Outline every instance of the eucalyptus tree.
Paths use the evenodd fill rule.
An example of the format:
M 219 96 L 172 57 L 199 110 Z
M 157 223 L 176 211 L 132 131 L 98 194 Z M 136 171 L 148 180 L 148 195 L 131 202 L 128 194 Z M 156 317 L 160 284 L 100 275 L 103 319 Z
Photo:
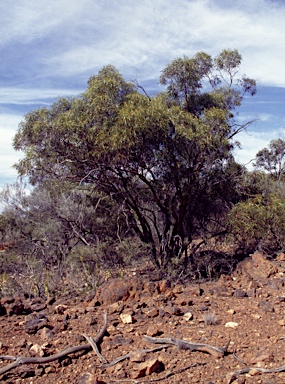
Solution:
M 285 166 L 285 140 L 278 138 L 280 139 L 272 140 L 269 145 L 269 148 L 263 148 L 257 153 L 256 158 L 255 167 L 258 169 L 262 169 L 268 172 L 274 179 L 279 181 L 284 180 Z
M 213 59 L 205 53 L 200 53 L 191 59 L 186 58 L 174 60 L 162 73 L 161 82 L 167 86 L 166 92 L 151 98 L 144 94 L 140 94 L 133 84 L 125 81 L 116 68 L 107 66 L 89 80 L 87 90 L 76 99 L 61 98 L 49 108 L 42 108 L 27 114 L 14 139 L 14 149 L 23 151 L 26 156 L 15 165 L 20 176 L 27 176 L 33 185 L 44 185 L 54 180 L 91 187 L 113 198 L 123 211 L 128 225 L 143 241 L 151 246 L 153 258 L 157 265 L 163 266 L 173 258 L 187 252 L 187 247 L 194 235 L 209 231 L 218 233 L 223 230 L 222 223 L 217 221 L 230 203 L 237 198 L 235 183 L 239 181 L 242 173 L 242 167 L 235 163 L 232 153 L 234 145 L 233 136 L 245 126 L 238 126 L 234 118 L 235 109 L 240 105 L 246 93 L 255 94 L 255 81 L 244 77 L 236 80 L 241 59 L 237 51 L 226 50 Z
M 4 205 L 4 210 L 0 218 L 0 240 L 6 244 L 10 244 L 12 253 L 19 255 L 28 262 L 32 260 L 40 260 L 42 266 L 48 268 L 56 265 L 61 271 L 70 253 L 88 255 L 92 262 L 99 264 L 95 249 L 99 252 L 107 240 L 109 252 L 105 252 L 101 261 L 105 263 L 115 263 L 111 255 L 116 253 L 111 249 L 118 245 L 122 237 L 126 237 L 129 230 L 123 213 L 109 196 L 95 191 L 91 192 L 88 188 L 72 188 L 66 183 L 59 186 L 57 181 L 44 186 L 40 185 L 28 193 L 24 186 L 18 183 L 7 187 L 0 193 L 0 198 Z M 85 248 L 92 248 L 88 253 Z M 83 257 L 81 262 L 86 262 Z M 74 261 L 80 258 L 76 256 Z M 104 252 L 100 252 L 101 257 Z

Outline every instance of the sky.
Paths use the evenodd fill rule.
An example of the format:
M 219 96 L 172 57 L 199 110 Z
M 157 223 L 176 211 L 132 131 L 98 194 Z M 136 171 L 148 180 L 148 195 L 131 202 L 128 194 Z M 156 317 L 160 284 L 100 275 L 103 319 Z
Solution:
M 88 79 L 105 65 L 112 64 L 120 71 L 126 80 L 137 80 L 152 95 L 161 90 L 158 81 L 161 71 L 173 60 L 184 55 L 191 57 L 201 50 L 215 57 L 222 49 L 237 49 L 243 57 L 241 73 L 257 80 L 257 96 L 245 98 L 238 117 L 240 123 L 258 119 L 248 129 L 237 137 L 241 144 L 241 149 L 235 152 L 238 161 L 250 167 L 257 152 L 268 145 L 270 140 L 282 137 L 285 125 L 285 27 L 285 0 L 73 0 L 0 0 L 0 31 L 0 188 L 15 181 L 17 176 L 13 166 L 23 154 L 13 150 L 12 140 L 26 113 L 44 106 L 48 107 L 59 97 L 80 95 L 86 88 Z

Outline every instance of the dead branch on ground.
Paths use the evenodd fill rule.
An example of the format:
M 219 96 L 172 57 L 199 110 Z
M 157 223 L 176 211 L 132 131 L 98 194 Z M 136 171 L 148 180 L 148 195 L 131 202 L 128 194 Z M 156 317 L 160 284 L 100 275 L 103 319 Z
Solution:
M 234 380 L 236 380 L 238 376 L 244 374 L 252 372 L 269 373 L 273 373 L 284 372 L 285 370 L 285 366 L 283 366 L 279 367 L 266 369 L 266 368 L 253 367 L 249 367 L 239 370 L 229 373 L 227 376 L 228 379 L 227 384 L 231 384 Z
M 46 357 L 4 356 L 0 356 L 0 359 L 5 360 L 13 360 L 13 362 L 0 369 L 0 375 L 1 375 L 21 365 L 28 364 L 46 364 L 65 357 L 70 354 L 82 351 L 93 349 L 99 358 L 103 369 L 110 367 L 131 357 L 133 352 L 121 356 L 109 363 L 107 361 L 100 353 L 97 344 L 100 343 L 107 329 L 107 313 L 103 314 L 104 323 L 103 328 L 99 330 L 96 336 L 92 338 L 83 333 L 83 335 L 88 342 L 87 344 L 67 348 L 56 354 Z M 150 349 L 140 349 L 135 352 L 142 353 L 149 353 L 158 351 L 173 346 L 173 345 L 180 349 L 205 352 L 210 354 L 216 358 L 220 358 L 224 356 L 227 351 L 229 345 L 229 341 L 226 346 L 221 348 L 212 345 L 197 343 L 192 343 L 182 339 L 177 339 L 172 337 L 166 338 L 157 338 L 143 335 L 147 342 L 163 345 Z M 160 378 L 149 380 L 137 381 L 133 379 L 127 379 L 122 381 L 137 383 L 146 383 L 150 381 L 159 381 L 167 378 L 177 373 L 179 373 L 198 365 L 203 365 L 207 363 L 192 363 L 191 365 L 169 372 Z M 248 368 L 232 373 L 237 375 L 248 372 L 253 368 Z M 262 372 L 279 372 L 282 370 L 274 370 L 263 370 Z
M 70 354 L 86 350 L 93 348 L 90 342 L 87 344 L 81 345 L 68 348 L 56 354 L 50 356 L 44 357 L 30 357 L 18 356 L 20 357 L 12 356 L 0 356 L 0 359 L 5 360 L 14 360 L 14 362 L 9 364 L 4 367 L 0 369 L 0 375 L 1 375 L 21 365 L 28 364 L 44 364 L 49 363 L 61 358 L 65 357 Z M 104 320 L 104 324 L 102 328 L 92 340 L 95 345 L 101 341 L 107 329 L 107 312 L 103 316 Z M 97 354 L 96 349 L 98 352 L 98 348 L 96 345 L 95 350 Z M 101 360 L 103 356 L 99 354 Z
M 157 338 L 144 335 L 144 337 L 148 342 L 158 344 L 165 344 L 170 345 L 168 344 L 174 345 L 178 348 L 187 350 L 188 348 L 191 352 L 194 351 L 198 351 L 205 352 L 210 354 L 216 358 L 220 358 L 224 356 L 227 351 L 230 342 L 229 340 L 225 347 L 220 348 L 212 345 L 197 343 L 192 343 L 185 340 L 173 338 L 174 337 L 164 338 Z

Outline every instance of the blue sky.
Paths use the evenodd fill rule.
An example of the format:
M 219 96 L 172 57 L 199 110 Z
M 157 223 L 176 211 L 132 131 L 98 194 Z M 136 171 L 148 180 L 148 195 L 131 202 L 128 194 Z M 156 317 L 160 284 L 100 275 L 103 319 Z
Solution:
M 25 113 L 43 106 L 48 106 L 59 97 L 79 94 L 85 90 L 88 78 L 109 63 L 115 65 L 127 80 L 135 79 L 152 93 L 157 90 L 160 71 L 175 58 L 185 55 L 190 57 L 202 50 L 214 56 L 225 48 L 238 49 L 243 57 L 241 72 L 257 80 L 258 92 L 255 97 L 246 99 L 239 115 L 240 123 L 256 118 L 260 119 L 238 137 L 243 149 L 236 151 L 237 160 L 245 164 L 254 158 L 258 150 L 265 147 L 271 140 L 281 136 L 285 125 L 285 31 L 284 27 L 285 13 L 285 1 L 269 0 L 67 0 L 0 0 L 0 33 L 0 186 L 16 181 L 16 173 L 12 166 L 22 155 L 12 149 L 12 140 Z

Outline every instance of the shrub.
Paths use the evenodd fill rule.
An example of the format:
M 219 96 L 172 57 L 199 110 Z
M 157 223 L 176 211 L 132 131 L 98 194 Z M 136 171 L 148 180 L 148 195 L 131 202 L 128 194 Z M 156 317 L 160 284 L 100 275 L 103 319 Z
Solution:
M 232 209 L 229 215 L 230 230 L 241 249 L 246 252 L 253 252 L 257 249 L 262 250 L 268 253 L 272 254 L 283 250 L 285 241 L 285 199 L 279 194 L 270 194 L 266 196 L 258 195 L 243 202 L 236 204 Z

